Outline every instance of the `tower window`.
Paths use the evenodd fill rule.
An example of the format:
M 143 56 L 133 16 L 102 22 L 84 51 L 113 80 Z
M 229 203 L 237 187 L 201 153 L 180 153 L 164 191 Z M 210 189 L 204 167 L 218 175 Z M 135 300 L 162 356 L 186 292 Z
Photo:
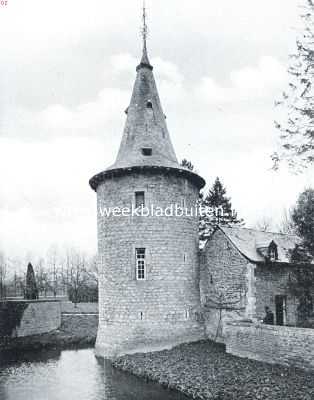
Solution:
M 147 105 L 146 103 L 147 108 L 152 109 L 153 107 L 152 102 L 151 101 L 147 101 Z
M 152 148 L 142 148 L 142 154 L 145 156 L 151 156 L 152 154 Z
M 146 278 L 146 267 L 145 252 L 145 248 L 137 248 L 136 251 L 136 279 L 139 280 L 145 280 Z
M 145 195 L 144 191 L 138 191 L 140 192 L 135 192 L 135 208 L 138 208 L 143 206 L 144 208 L 145 204 Z

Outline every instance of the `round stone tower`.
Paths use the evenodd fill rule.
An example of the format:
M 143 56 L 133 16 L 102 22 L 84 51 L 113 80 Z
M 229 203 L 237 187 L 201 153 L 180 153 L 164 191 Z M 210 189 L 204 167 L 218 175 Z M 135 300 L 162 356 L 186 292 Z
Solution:
M 117 159 L 113 165 L 90 179 L 90 185 L 97 193 L 99 276 L 99 326 L 96 345 L 96 354 L 106 358 L 128 353 L 168 348 L 180 343 L 198 340 L 204 337 L 204 329 L 197 317 L 197 311 L 200 306 L 198 242 L 198 218 L 195 211 L 200 189 L 206 184 L 201 177 L 179 165 L 171 142 L 153 75 L 153 68 L 148 59 L 146 45 L 146 35 L 144 35 L 143 56 L 137 68 L 137 75 L 130 104 L 126 111 L 127 119 Z

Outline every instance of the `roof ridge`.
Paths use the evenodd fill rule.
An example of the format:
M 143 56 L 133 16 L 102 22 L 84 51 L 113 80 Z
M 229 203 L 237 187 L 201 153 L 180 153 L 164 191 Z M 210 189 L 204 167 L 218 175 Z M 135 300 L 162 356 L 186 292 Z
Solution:
M 243 227 L 233 226 L 220 226 L 220 228 L 225 229 L 223 228 L 231 229 L 235 229 L 248 230 L 261 233 L 281 235 L 286 236 L 299 237 L 299 235 L 295 234 L 286 233 L 278 232 L 268 231 L 264 231 L 252 228 Z

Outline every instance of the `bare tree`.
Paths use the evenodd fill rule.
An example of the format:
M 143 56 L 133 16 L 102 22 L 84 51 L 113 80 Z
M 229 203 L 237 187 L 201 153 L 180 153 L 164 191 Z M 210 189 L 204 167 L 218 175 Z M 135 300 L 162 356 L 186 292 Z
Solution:
M 296 227 L 292 219 L 292 214 L 291 210 L 285 208 L 282 213 L 282 217 L 281 220 L 278 225 L 278 230 L 280 233 L 287 234 L 296 234 Z
M 267 232 L 271 231 L 273 225 L 272 222 L 271 218 L 265 216 L 263 217 L 257 221 L 255 225 L 255 229 L 256 229 L 263 232 Z
M 6 286 L 7 268 L 7 261 L 4 253 L 2 252 L 0 252 L 0 299 L 5 299 L 6 297 Z
M 243 312 L 245 309 L 244 302 L 247 292 L 247 288 L 244 283 L 240 283 L 233 286 L 232 295 L 223 290 L 219 290 L 217 287 L 209 296 L 206 296 L 205 301 L 203 307 L 205 313 L 211 310 L 218 310 L 219 315 L 218 320 L 214 341 L 216 341 L 218 337 L 222 335 L 222 320 L 223 312 Z
M 47 270 L 45 260 L 44 258 L 40 258 L 37 263 L 35 269 L 37 279 L 37 283 L 39 294 L 42 296 L 47 297 L 47 293 L 49 292 L 50 288 L 50 283 L 49 274 Z
M 58 293 L 59 286 L 60 274 L 59 275 L 60 270 L 59 257 L 60 259 L 58 247 L 56 245 L 52 245 L 49 249 L 47 253 L 47 265 L 49 270 L 50 280 L 50 286 L 53 293 L 53 296 L 56 297 Z
M 88 266 L 87 273 L 90 282 L 96 284 L 94 285 L 98 286 L 98 257 L 99 256 L 95 255 L 90 258 Z
M 76 307 L 80 299 L 80 295 L 81 291 L 85 288 L 88 276 L 87 273 L 87 263 L 86 256 L 78 251 L 72 250 L 71 254 L 69 276 L 69 294 Z

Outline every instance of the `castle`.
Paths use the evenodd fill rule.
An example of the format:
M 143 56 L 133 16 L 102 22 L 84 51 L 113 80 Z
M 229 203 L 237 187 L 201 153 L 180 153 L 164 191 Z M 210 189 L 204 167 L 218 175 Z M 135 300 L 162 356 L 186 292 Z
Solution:
M 195 341 L 209 337 L 216 340 L 225 341 L 224 329 L 228 321 L 245 318 L 256 322 L 263 317 L 265 304 L 273 307 L 276 312 L 276 322 L 279 326 L 293 320 L 294 306 L 286 292 L 287 282 L 293 269 L 287 255 L 298 242 L 298 238 L 269 234 L 239 228 L 217 229 L 200 253 L 199 246 L 199 216 L 195 213 L 177 214 L 155 213 L 149 212 L 138 215 L 134 210 L 164 210 L 174 206 L 180 209 L 191 209 L 197 204 L 200 189 L 205 185 L 204 179 L 195 173 L 179 165 L 172 145 L 153 74 L 153 68 L 147 55 L 145 14 L 144 12 L 143 55 L 136 69 L 137 74 L 130 103 L 126 111 L 127 116 L 122 139 L 115 163 L 107 169 L 91 178 L 90 185 L 97 193 L 98 256 L 99 262 L 99 324 L 96 346 L 96 355 L 108 358 L 128 353 L 143 352 L 169 348 L 181 343 Z M 278 258 L 269 258 L 275 248 Z

